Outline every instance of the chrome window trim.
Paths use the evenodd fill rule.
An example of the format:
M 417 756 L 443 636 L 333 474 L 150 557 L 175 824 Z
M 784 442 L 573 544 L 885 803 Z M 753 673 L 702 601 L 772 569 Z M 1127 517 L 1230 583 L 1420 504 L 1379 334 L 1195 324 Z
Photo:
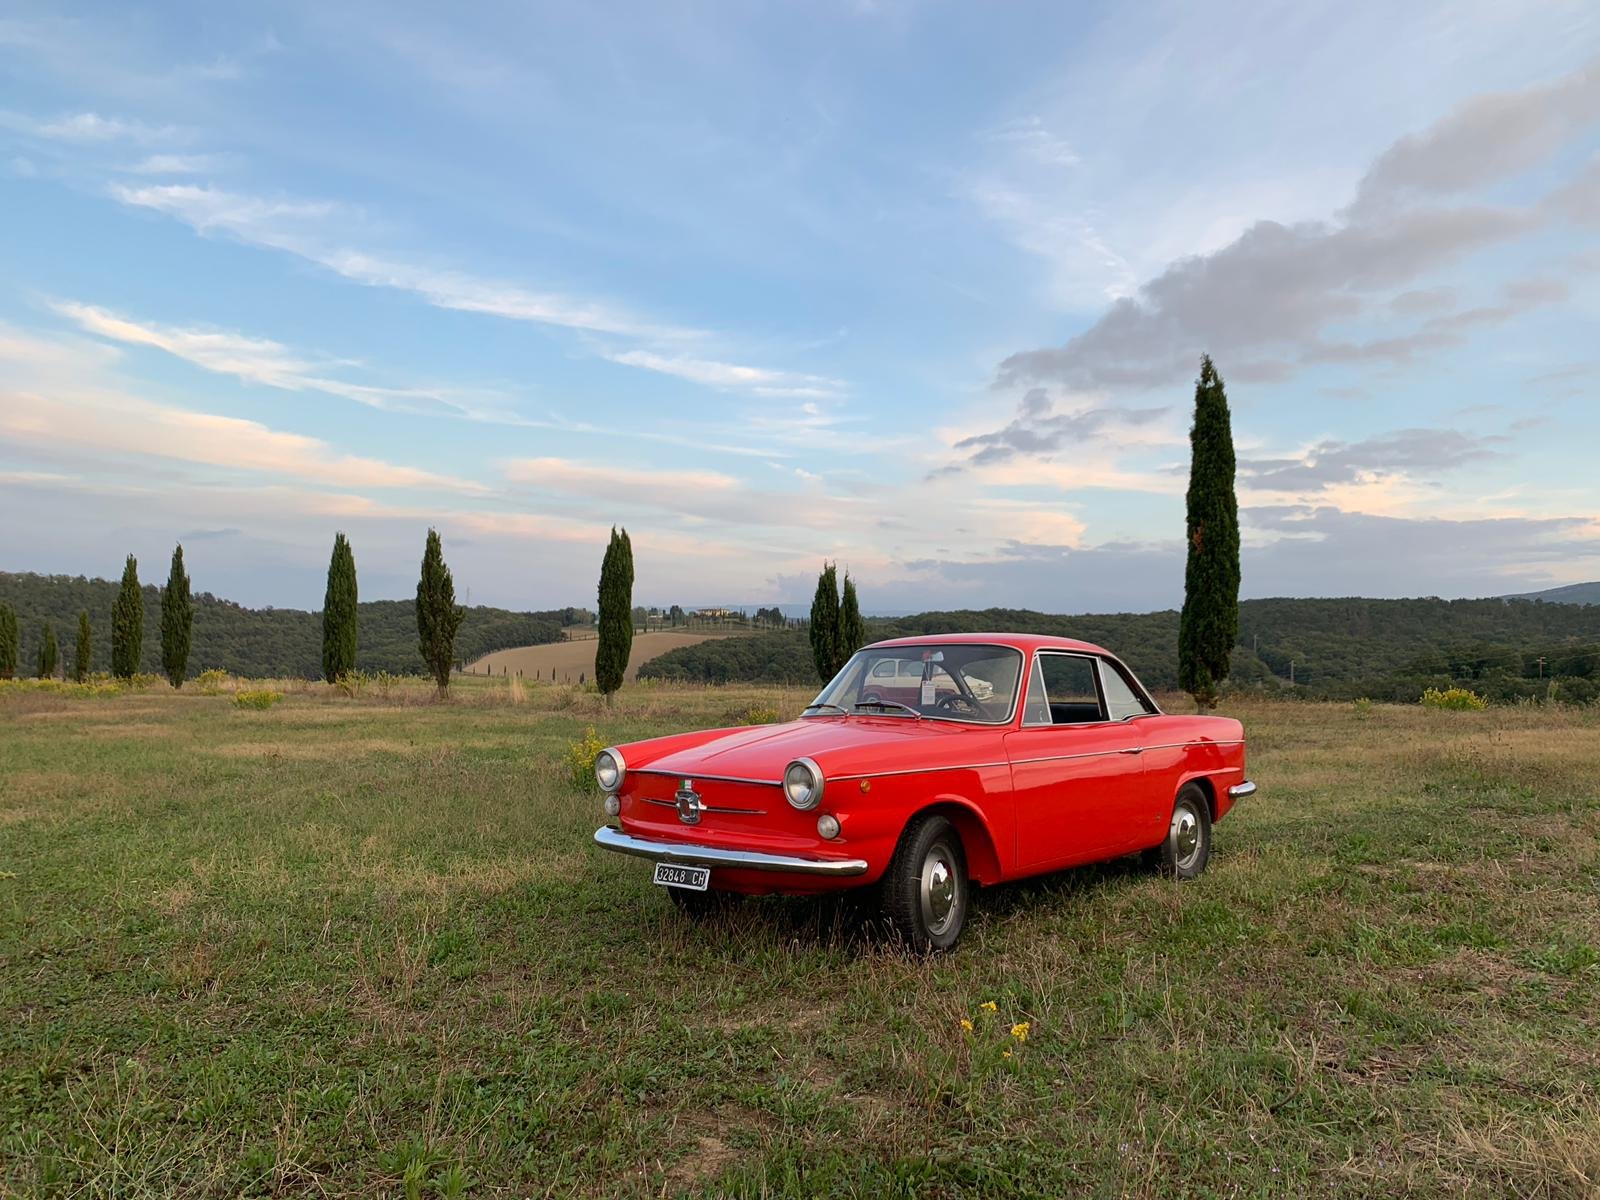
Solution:
M 1099 673 L 1098 660 L 1101 656 L 1089 651 L 1081 651 L 1062 648 L 1041 647 L 1034 651 L 1034 658 L 1040 662 L 1040 677 L 1042 685 L 1042 658 L 1046 655 L 1074 657 L 1089 660 L 1100 710 L 1105 715 L 1108 710 Z M 1056 725 L 1053 719 L 1048 723 L 1018 726 L 1026 729 L 1081 728 L 1121 723 L 1112 721 L 1104 715 L 1100 720 L 1091 722 L 1076 722 L 1066 725 Z M 1049 691 L 1046 686 L 1045 693 L 1047 708 Z

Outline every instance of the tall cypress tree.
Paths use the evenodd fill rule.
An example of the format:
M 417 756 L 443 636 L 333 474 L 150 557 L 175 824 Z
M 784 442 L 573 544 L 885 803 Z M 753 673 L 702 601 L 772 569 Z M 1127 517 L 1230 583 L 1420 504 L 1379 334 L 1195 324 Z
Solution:
M 8 605 L 0 604 L 0 678 L 8 679 L 15 676 L 20 650 L 19 630 L 15 611 Z
M 355 668 L 357 649 L 357 607 L 358 599 L 356 569 L 350 544 L 343 533 L 339 532 L 336 536 L 329 567 L 323 612 L 323 676 L 332 683 Z
M 189 576 L 185 573 L 182 548 L 180 543 L 173 552 L 168 581 L 161 594 L 161 638 L 163 670 L 174 688 L 180 688 L 185 677 L 192 637 L 193 608 Z
M 630 655 L 633 634 L 632 593 L 634 574 L 630 539 L 625 529 L 620 531 L 613 527 L 602 565 L 598 591 L 598 638 L 595 663 L 595 682 L 609 702 L 623 682 Z
M 56 669 L 58 658 L 58 648 L 52 626 L 46 622 L 44 629 L 43 640 L 41 644 L 37 666 L 37 677 L 42 680 L 52 678 Z
M 81 610 L 79 616 L 75 652 L 75 680 L 80 683 L 86 681 L 90 672 L 91 660 L 91 627 L 87 610 Z
M 454 641 L 465 611 L 455 604 L 452 574 L 442 558 L 442 542 L 436 530 L 429 528 L 416 595 L 416 610 L 420 652 L 435 680 L 440 698 L 446 695 L 454 656 Z
M 855 584 L 847 572 L 844 577 L 839 616 L 839 659 L 836 670 L 841 669 L 853 654 L 866 643 L 866 635 L 864 621 L 860 610 Z
M 113 675 L 123 679 L 131 679 L 140 670 L 144 613 L 143 599 L 137 572 L 137 560 L 131 553 L 127 558 L 119 590 L 112 609 L 112 653 Z
M 836 565 L 826 561 L 819 577 L 811 609 L 809 634 L 815 662 L 821 681 L 826 684 L 836 675 L 840 664 L 840 604 L 838 592 Z
M 1205 354 L 1196 386 L 1194 420 L 1191 432 L 1191 471 L 1187 494 L 1187 557 L 1184 600 L 1179 629 L 1179 681 L 1203 712 L 1216 703 L 1218 686 L 1229 674 L 1230 656 L 1238 634 L 1238 596 L 1240 584 L 1240 540 L 1235 484 L 1236 462 L 1229 409 L 1223 381 Z

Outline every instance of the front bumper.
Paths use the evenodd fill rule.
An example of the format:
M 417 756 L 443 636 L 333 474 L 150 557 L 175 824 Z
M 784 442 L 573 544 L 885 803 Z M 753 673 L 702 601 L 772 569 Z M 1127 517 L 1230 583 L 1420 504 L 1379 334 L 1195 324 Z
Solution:
M 653 840 L 631 836 L 610 826 L 603 826 L 594 833 L 594 843 L 608 850 L 650 859 L 680 864 L 837 877 L 850 877 L 865 874 L 869 868 L 867 861 L 860 859 L 820 859 Z
M 1231 786 L 1227 789 L 1230 799 L 1235 801 L 1246 798 L 1254 794 L 1258 786 L 1252 781 L 1247 781 Z

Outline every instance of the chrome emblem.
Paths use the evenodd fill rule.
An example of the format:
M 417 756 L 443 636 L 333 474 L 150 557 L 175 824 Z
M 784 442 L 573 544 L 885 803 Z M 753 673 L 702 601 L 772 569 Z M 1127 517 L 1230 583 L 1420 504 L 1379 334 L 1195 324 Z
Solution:
M 693 788 L 693 780 L 683 779 L 680 787 L 675 796 L 679 820 L 686 825 L 694 825 L 699 823 L 703 807 L 700 796 Z

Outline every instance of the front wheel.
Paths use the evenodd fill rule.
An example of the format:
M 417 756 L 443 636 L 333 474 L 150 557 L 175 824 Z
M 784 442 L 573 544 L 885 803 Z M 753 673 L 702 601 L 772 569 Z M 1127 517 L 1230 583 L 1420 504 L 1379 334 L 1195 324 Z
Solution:
M 960 937 L 967 915 L 970 891 L 961 840 L 954 826 L 942 816 L 928 815 L 916 819 L 904 832 L 881 883 L 881 908 L 888 926 L 915 954 L 949 951 Z
M 1191 783 L 1183 787 L 1176 798 L 1166 838 L 1156 849 L 1157 864 L 1164 874 L 1180 880 L 1193 879 L 1203 872 L 1209 860 L 1212 829 L 1206 796 L 1198 785 Z

